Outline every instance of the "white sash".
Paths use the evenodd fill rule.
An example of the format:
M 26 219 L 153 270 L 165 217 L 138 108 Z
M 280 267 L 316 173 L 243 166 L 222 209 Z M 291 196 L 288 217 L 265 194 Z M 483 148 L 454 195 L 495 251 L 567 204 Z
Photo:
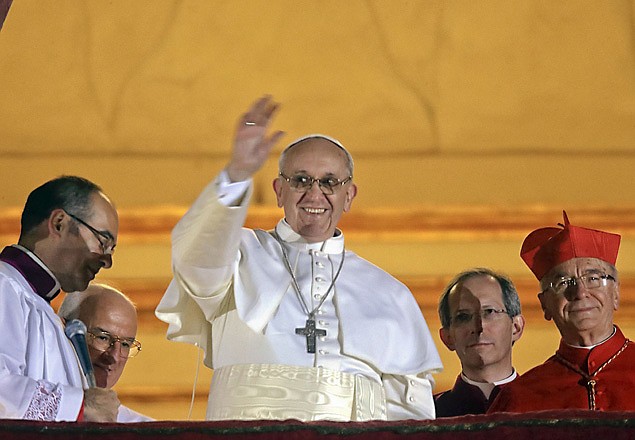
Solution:
M 386 404 L 384 390 L 382 385 L 363 376 L 331 370 L 320 367 L 307 367 L 272 364 L 242 364 L 217 368 L 214 372 L 210 389 L 206 420 L 277 420 L 296 419 L 302 421 L 353 421 L 386 420 Z

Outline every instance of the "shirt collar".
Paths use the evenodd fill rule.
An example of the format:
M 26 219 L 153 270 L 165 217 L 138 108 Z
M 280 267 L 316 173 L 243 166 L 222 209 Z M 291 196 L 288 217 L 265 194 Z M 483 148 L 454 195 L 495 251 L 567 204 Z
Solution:
M 461 377 L 463 381 L 471 385 L 478 387 L 482 392 L 488 400 L 495 386 L 503 385 L 512 381 L 516 379 L 517 373 L 515 369 L 513 369 L 512 374 L 506 378 L 497 381 L 491 382 L 478 382 L 470 379 L 461 372 Z
M 344 234 L 337 228 L 333 237 L 321 242 L 309 243 L 301 236 L 292 229 L 285 219 L 281 219 L 277 225 L 275 231 L 282 240 L 288 244 L 299 249 L 312 250 L 320 251 L 329 254 L 340 254 L 344 248 Z
M 53 274 L 48 268 L 35 254 L 24 247 L 19 245 L 12 245 L 4 248 L 0 255 L 0 260 L 5 262 L 19 271 L 37 294 L 48 302 L 54 299 L 60 292 L 61 287 L 58 281 Z
M 569 344 L 564 343 L 569 346 L 574 348 L 590 350 L 598 346 L 603 344 L 613 337 L 616 333 L 616 328 L 617 327 L 613 326 L 613 330 L 611 334 L 608 337 L 601 341 L 595 344 L 588 346 L 581 346 L 570 344 Z

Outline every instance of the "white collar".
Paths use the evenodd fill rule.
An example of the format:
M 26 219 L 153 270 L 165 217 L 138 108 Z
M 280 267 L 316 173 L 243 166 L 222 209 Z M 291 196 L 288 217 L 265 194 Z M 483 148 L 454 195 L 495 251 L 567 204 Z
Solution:
M 613 332 L 605 339 L 595 344 L 588 346 L 581 346 L 577 345 L 567 344 L 568 345 L 575 348 L 580 348 L 590 350 L 595 347 L 601 345 L 606 342 L 613 337 L 616 333 L 616 328 L 617 327 L 613 326 Z
M 278 222 L 275 231 L 282 240 L 289 245 L 300 249 L 320 251 L 329 254 L 340 254 L 344 248 L 344 234 L 338 229 L 335 230 L 335 236 L 322 242 L 309 243 L 300 235 L 294 231 L 284 218 Z
M 517 373 L 514 368 L 512 372 L 507 378 L 492 382 L 479 382 L 472 380 L 467 377 L 461 371 L 461 377 L 463 381 L 471 385 L 478 387 L 483 393 L 488 400 L 495 386 L 503 385 L 512 381 L 516 379 Z

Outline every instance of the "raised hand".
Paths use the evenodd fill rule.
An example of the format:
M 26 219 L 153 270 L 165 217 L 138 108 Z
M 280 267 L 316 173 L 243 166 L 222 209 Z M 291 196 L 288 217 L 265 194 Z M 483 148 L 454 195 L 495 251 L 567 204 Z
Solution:
M 265 95 L 253 103 L 251 107 L 240 119 L 237 126 L 231 158 L 226 170 L 231 181 L 243 181 L 249 178 L 262 167 L 275 143 L 285 134 L 281 131 L 276 131 L 267 136 L 267 131 L 272 120 L 280 105 L 273 101 L 271 96 Z

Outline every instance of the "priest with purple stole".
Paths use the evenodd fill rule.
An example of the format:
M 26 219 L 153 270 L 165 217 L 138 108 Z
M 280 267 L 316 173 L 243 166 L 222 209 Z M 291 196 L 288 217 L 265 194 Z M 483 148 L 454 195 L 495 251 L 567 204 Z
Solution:
M 32 191 L 27 200 L 21 218 L 21 231 L 18 244 L 5 247 L 0 254 L 0 418 L 54 421 L 115 421 L 119 402 L 114 391 L 98 388 L 88 388 L 72 344 L 66 336 L 62 322 L 49 303 L 63 290 L 67 292 L 86 289 L 89 283 L 102 268 L 110 268 L 118 230 L 118 216 L 113 204 L 97 185 L 83 178 L 72 176 L 63 176 L 46 183 Z
M 561 336 L 560 344 L 555 354 L 542 364 L 530 370 L 504 388 L 490 407 L 489 412 L 521 412 L 560 409 L 583 409 L 601 411 L 635 411 L 635 346 L 614 323 L 614 312 L 619 308 L 620 284 L 616 263 L 621 236 L 616 234 L 572 225 L 564 212 L 564 224 L 559 228 L 549 227 L 535 230 L 526 237 L 521 249 L 521 257 L 540 282 L 539 300 L 546 320 L 553 320 Z
M 350 209 L 358 188 L 353 181 L 353 159 L 340 142 L 325 135 L 309 135 L 289 144 L 279 159 L 279 175 L 272 181 L 278 204 L 284 211 L 284 218 L 270 231 L 243 228 L 253 187 L 252 176 L 261 168 L 282 132 L 266 133 L 277 106 L 269 96 L 256 101 L 238 123 L 231 158 L 224 170 L 207 186 L 172 232 L 172 256 L 174 277 L 156 311 L 158 317 L 169 324 L 167 339 L 195 344 L 204 350 L 206 365 L 214 369 L 207 410 L 207 420 L 248 420 L 277 419 L 352 421 L 435 418 L 431 374 L 443 368 L 425 320 L 410 291 L 392 276 L 345 248 L 344 233 L 336 227 L 342 214 Z

